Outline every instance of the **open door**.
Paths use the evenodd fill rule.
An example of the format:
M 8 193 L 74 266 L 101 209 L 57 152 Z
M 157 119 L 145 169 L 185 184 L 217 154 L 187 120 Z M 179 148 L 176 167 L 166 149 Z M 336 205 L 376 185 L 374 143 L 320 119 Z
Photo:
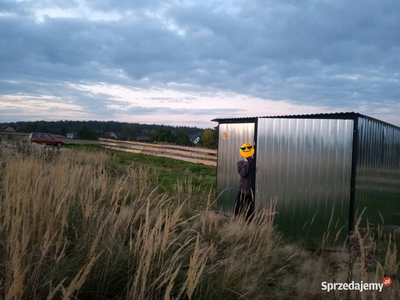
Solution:
M 233 210 L 237 194 L 240 177 L 237 171 L 236 165 L 238 161 L 243 159 L 239 152 L 241 144 L 248 143 L 254 145 L 255 131 L 255 123 L 219 123 L 218 155 L 217 186 L 218 195 L 222 194 L 218 200 L 218 206 L 224 210 Z

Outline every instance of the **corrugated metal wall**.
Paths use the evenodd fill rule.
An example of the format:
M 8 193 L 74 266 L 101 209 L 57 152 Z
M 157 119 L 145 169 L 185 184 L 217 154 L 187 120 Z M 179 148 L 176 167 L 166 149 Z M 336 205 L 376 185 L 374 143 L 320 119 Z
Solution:
M 223 191 L 223 192 L 218 201 L 218 206 L 224 209 L 231 210 L 234 206 L 240 177 L 237 172 L 236 163 L 242 159 L 240 152 L 240 146 L 245 143 L 249 143 L 254 144 L 254 135 L 255 123 L 240 123 L 236 124 L 219 124 L 218 164 L 217 178 L 218 194 Z M 224 139 L 224 134 L 228 135 Z
M 330 229 L 332 237 L 343 226 L 342 237 L 346 235 L 349 218 L 351 166 L 352 158 L 353 120 L 317 119 L 258 118 L 257 157 L 256 196 L 256 205 L 266 205 L 272 198 L 277 197 L 278 227 L 285 232 L 292 236 L 300 235 L 303 240 L 308 237 L 311 242 L 320 243 L 324 232 L 327 231 L 332 211 L 334 211 Z
M 363 219 L 375 224 L 382 223 L 380 214 L 382 215 L 385 224 L 398 228 L 400 225 L 400 129 L 378 122 L 374 120 L 360 117 L 358 121 L 358 157 L 356 169 L 356 184 L 355 209 L 360 211 L 367 206 Z

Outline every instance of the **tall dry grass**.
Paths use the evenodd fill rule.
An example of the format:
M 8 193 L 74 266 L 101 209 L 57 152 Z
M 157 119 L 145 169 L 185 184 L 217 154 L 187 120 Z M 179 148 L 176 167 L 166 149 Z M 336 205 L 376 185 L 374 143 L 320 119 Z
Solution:
M 0 299 L 241 299 L 346 299 L 355 295 L 321 292 L 320 282 L 338 280 L 348 274 L 348 264 L 338 271 L 340 263 L 325 255 L 309 252 L 296 245 L 286 245 L 274 227 L 275 201 L 257 213 L 251 223 L 247 224 L 243 217 L 232 218 L 215 211 L 214 191 L 193 187 L 190 180 L 176 183 L 171 194 L 159 192 L 157 186 L 157 171 L 134 165 L 121 168 L 108 154 L 65 150 L 59 151 L 54 148 L 31 148 L 27 145 L 4 149 L 0 157 Z M 390 242 L 385 259 L 371 272 L 364 263 L 366 276 L 371 278 L 398 272 L 397 248 Z M 399 295 L 398 290 L 392 289 L 393 297 Z M 384 299 L 378 294 L 372 299 Z M 362 273 L 354 271 L 354 277 Z
M 193 201 L 200 202 L 192 194 L 190 183 L 178 183 L 173 195 L 157 193 L 157 174 L 146 168 L 132 165 L 124 169 L 123 174 L 114 172 L 112 159 L 104 153 L 73 152 L 47 148 L 30 148 L 17 146 L 14 151 L 1 156 L 0 193 L 0 231 L 1 243 L 0 288 L 1 298 L 10 299 L 62 298 L 67 299 L 75 297 L 144 299 L 172 298 L 183 296 L 191 298 L 195 292 L 213 248 L 212 243 L 202 243 L 199 234 L 190 228 L 189 222 L 200 215 L 196 214 L 184 219 L 183 212 Z M 212 193 L 207 190 L 205 202 Z

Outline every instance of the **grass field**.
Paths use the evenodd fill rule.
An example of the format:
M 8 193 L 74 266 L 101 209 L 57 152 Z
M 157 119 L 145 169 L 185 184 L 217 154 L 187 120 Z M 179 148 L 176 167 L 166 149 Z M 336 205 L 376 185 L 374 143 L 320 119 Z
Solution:
M 99 142 L 94 140 L 83 140 L 77 139 L 61 138 L 67 146 L 68 145 L 99 145 Z
M 399 263 L 394 236 L 370 232 L 368 228 L 357 227 L 351 241 L 354 247 L 350 253 L 311 252 L 295 244 L 286 243 L 274 226 L 274 204 L 258 212 L 252 223 L 246 224 L 242 217 L 232 218 L 215 211 L 215 168 L 163 158 L 101 150 L 97 145 L 80 145 L 64 147 L 44 147 L 25 143 L 0 144 L 0 299 L 224 299 L 399 299 Z M 381 293 L 372 292 L 321 291 L 321 282 L 347 282 L 351 281 L 380 282 L 386 276 L 393 278 L 393 284 Z
M 156 168 L 159 176 L 158 181 L 161 191 L 169 191 L 171 192 L 174 186 L 178 182 L 184 183 L 191 179 L 191 184 L 195 187 L 201 187 L 206 189 L 215 188 L 216 186 L 216 167 L 200 164 L 196 164 L 188 162 L 161 157 L 156 157 L 152 156 L 105 149 L 99 145 L 87 144 L 82 145 L 67 145 L 68 148 L 78 150 L 86 150 L 94 152 L 104 151 L 115 158 L 117 163 L 124 166 L 132 164 L 140 166 L 148 167 L 152 169 Z

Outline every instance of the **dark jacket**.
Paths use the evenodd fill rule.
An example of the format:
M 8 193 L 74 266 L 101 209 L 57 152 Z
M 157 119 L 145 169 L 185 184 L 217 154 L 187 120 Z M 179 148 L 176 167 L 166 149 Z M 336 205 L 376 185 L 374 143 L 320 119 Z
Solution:
M 254 161 L 252 158 L 248 158 L 248 162 L 242 160 L 237 162 L 237 170 L 240 176 L 239 186 L 239 190 L 243 193 L 249 196 L 253 196 L 251 195 L 254 194 L 255 182 L 255 168 Z

